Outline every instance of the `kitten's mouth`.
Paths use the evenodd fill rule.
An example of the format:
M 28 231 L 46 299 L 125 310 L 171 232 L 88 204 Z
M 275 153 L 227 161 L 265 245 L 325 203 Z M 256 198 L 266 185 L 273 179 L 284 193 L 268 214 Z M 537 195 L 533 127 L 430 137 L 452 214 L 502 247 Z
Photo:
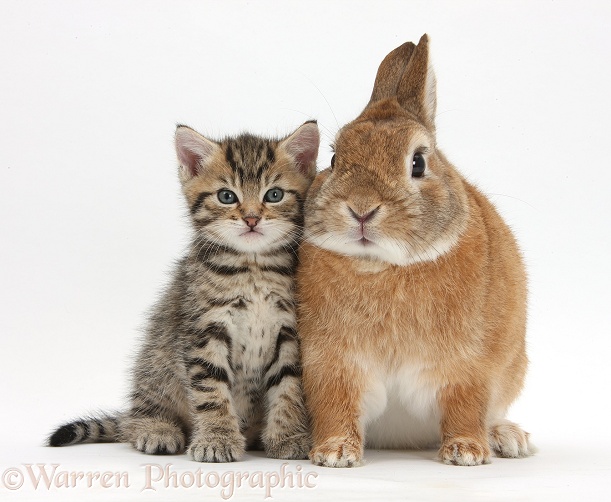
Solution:
M 365 246 L 369 246 L 374 244 L 373 241 L 370 240 L 363 236 L 358 241 L 359 244 Z
M 254 235 L 255 234 L 261 236 L 263 236 L 263 234 L 256 229 L 250 229 L 241 233 L 240 236 L 247 236 L 249 237 Z

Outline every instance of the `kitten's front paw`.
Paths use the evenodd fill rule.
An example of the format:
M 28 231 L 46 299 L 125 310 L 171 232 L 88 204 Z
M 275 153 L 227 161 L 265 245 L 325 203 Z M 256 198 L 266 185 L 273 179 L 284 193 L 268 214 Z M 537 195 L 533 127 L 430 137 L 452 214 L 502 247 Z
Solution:
M 473 438 L 465 437 L 459 437 L 446 440 L 443 444 L 439 452 L 439 458 L 445 463 L 451 465 L 472 466 L 490 463 L 490 449 L 487 443 L 479 441 Z
M 362 445 L 354 441 L 344 437 L 333 437 L 327 439 L 320 445 L 314 447 L 310 452 L 309 457 L 315 465 L 327 467 L 353 467 L 361 465 L 363 458 L 363 450 Z
M 284 459 L 291 459 L 295 460 L 308 458 L 308 452 L 312 446 L 311 437 L 308 433 L 299 433 L 295 435 L 268 439 L 264 444 L 266 453 L 266 455 L 271 458 Z
M 184 451 L 185 445 L 185 437 L 182 431 L 178 427 L 167 423 L 160 422 L 153 423 L 145 429 L 138 431 L 132 442 L 133 446 L 138 450 L 144 453 L 157 455 L 174 454 Z
M 229 431 L 220 431 L 216 434 L 204 434 L 196 436 L 190 446 L 188 452 L 191 459 L 198 462 L 214 462 L 216 463 L 237 461 L 242 457 L 245 451 L 245 439 L 239 432 Z

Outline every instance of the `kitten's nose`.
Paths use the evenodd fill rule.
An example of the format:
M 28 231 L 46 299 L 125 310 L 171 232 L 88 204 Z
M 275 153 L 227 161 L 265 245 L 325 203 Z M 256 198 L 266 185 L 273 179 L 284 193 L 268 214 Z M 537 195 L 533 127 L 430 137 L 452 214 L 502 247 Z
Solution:
M 372 218 L 377 212 L 379 208 L 379 206 L 370 211 L 366 213 L 361 215 L 356 212 L 349 206 L 348 207 L 349 211 L 352 217 L 355 218 L 358 222 L 362 224 L 366 222 Z
M 256 217 L 245 217 L 243 218 L 249 228 L 251 228 L 251 229 L 255 227 L 260 219 L 261 218 L 254 216 Z

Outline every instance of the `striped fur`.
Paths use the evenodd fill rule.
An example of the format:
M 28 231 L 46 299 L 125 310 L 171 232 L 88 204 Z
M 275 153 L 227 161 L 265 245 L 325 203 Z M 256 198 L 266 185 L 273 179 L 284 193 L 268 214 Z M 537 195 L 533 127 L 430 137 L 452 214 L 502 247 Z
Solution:
M 193 239 L 187 254 L 178 264 L 171 284 L 153 310 L 134 369 L 130 409 L 121 415 L 79 420 L 60 427 L 49 439 L 50 446 L 103 441 L 123 441 L 148 454 L 175 454 L 187 450 L 195 461 L 220 462 L 239 460 L 245 449 L 263 447 L 270 458 L 305 458 L 311 443 L 301 387 L 301 372 L 293 295 L 297 247 L 302 233 L 304 196 L 315 174 L 319 138 L 317 124 L 309 121 L 284 140 L 269 140 L 246 134 L 219 142 L 210 141 L 187 127 L 178 126 L 176 140 L 180 177 L 194 227 Z M 265 198 L 269 189 L 282 190 L 284 198 L 272 203 Z M 237 197 L 235 203 L 223 204 L 221 192 L 229 190 Z
M 77 421 L 72 422 L 61 427 L 53 433 L 49 440 L 50 446 L 59 446 L 75 444 L 85 442 L 113 442 L 117 440 L 119 436 L 119 421 L 118 417 L 104 414 L 97 417 L 87 417 Z

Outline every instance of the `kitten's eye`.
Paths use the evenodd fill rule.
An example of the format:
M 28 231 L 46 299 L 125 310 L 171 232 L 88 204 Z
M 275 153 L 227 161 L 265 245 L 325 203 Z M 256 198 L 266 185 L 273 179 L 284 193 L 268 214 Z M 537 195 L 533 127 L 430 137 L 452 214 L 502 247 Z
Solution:
M 415 153 L 412 162 L 412 177 L 418 178 L 423 176 L 426 168 L 426 163 L 425 159 L 423 155 L 419 153 Z
M 331 159 L 331 169 L 335 168 L 334 167 L 335 161 L 335 154 L 334 154 Z
M 236 203 L 238 199 L 235 193 L 229 190 L 225 189 L 218 191 L 217 197 L 218 196 L 219 201 L 224 204 L 232 204 Z
M 282 189 L 278 188 L 272 188 L 265 193 L 264 197 L 264 201 L 266 202 L 275 203 L 279 202 L 283 199 L 284 195 L 284 193 Z

